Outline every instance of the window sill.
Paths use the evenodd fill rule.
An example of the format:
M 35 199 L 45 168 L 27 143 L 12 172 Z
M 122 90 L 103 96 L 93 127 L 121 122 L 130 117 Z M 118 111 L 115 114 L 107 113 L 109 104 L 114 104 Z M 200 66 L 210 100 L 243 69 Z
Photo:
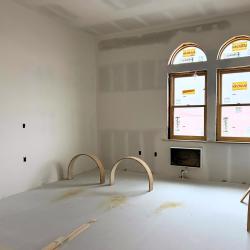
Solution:
M 166 142 L 189 142 L 205 144 L 208 143 L 229 144 L 250 144 L 250 142 L 243 142 L 227 141 L 217 141 L 209 140 L 205 141 L 201 140 L 182 140 L 172 139 L 168 139 L 162 138 L 161 141 Z
M 190 142 L 201 143 L 205 143 L 208 141 L 198 140 L 188 140 L 174 139 L 166 139 L 162 138 L 161 140 L 165 142 Z

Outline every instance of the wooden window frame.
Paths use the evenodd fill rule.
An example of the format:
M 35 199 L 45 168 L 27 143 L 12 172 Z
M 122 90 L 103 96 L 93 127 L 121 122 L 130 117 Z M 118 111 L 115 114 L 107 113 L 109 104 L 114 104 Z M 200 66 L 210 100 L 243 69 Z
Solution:
M 226 137 L 221 135 L 221 126 L 222 128 L 221 119 L 222 107 L 239 107 L 250 106 L 250 102 L 246 104 L 222 104 L 222 75 L 225 74 L 235 73 L 248 72 L 250 73 L 250 66 L 246 66 L 248 67 L 237 67 L 222 69 L 217 69 L 217 116 L 216 135 L 216 139 L 217 141 L 228 142 L 240 142 L 238 143 L 245 142 L 250 142 L 250 137 Z
M 207 73 L 206 69 L 201 71 L 182 72 L 176 73 L 170 73 L 169 76 L 169 139 L 172 140 L 178 140 L 199 141 L 206 141 L 207 139 Z M 174 99 L 175 95 L 174 94 L 174 79 L 178 77 L 183 77 L 194 76 L 195 74 L 199 76 L 205 76 L 205 104 L 203 105 L 189 105 L 175 106 L 174 103 Z M 204 109 L 204 136 L 190 136 L 182 135 L 184 136 L 178 135 L 174 135 L 174 109 L 177 108 L 193 108 L 195 107 L 203 107 Z
M 231 44 L 240 40 L 245 40 L 250 41 L 250 36 L 244 35 L 238 35 L 240 36 L 235 36 L 226 41 L 220 48 L 217 56 L 217 60 L 226 60 L 239 59 L 237 58 L 228 58 L 222 59 L 221 57 L 225 49 Z M 241 58 L 245 58 L 243 57 L 238 57 Z
M 172 65 L 176 65 L 176 64 L 174 64 L 174 61 L 178 53 L 183 50 L 189 47 L 194 47 L 200 49 L 206 56 L 206 58 L 207 59 L 207 56 L 205 52 L 198 44 L 191 42 L 188 42 L 184 43 L 177 47 L 171 55 L 169 61 L 168 60 L 168 65 Z M 185 64 L 189 64 L 191 63 L 180 63 L 182 64 L 177 64 L 179 65 Z M 198 63 L 202 63 L 207 62 L 207 60 L 205 61 L 199 62 Z M 192 64 L 195 63 L 196 63 L 198 62 L 192 62 Z

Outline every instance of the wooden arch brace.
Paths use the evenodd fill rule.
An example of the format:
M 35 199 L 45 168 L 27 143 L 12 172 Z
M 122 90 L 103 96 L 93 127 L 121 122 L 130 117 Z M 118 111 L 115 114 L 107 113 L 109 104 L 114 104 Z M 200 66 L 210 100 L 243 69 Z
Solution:
M 247 195 L 249 199 L 248 202 L 248 209 L 247 224 L 247 230 L 250 234 L 250 187 L 245 193 L 241 199 L 241 203 L 244 203 L 244 201 L 247 197 Z
M 73 167 L 75 162 L 78 158 L 82 156 L 86 156 L 92 159 L 96 164 L 99 169 L 100 175 L 100 182 L 101 184 L 105 183 L 105 171 L 104 167 L 102 163 L 95 155 L 89 154 L 79 154 L 75 156 L 74 156 L 70 162 L 68 168 L 68 180 L 72 180 L 73 178 Z
M 110 185 L 114 185 L 115 177 L 115 173 L 118 166 L 122 161 L 128 159 L 133 160 L 139 163 L 146 171 L 148 176 L 149 186 L 149 191 L 150 193 L 153 189 L 153 175 L 149 166 L 141 159 L 136 157 L 130 156 L 126 157 L 125 157 L 116 162 L 113 166 L 110 177 Z

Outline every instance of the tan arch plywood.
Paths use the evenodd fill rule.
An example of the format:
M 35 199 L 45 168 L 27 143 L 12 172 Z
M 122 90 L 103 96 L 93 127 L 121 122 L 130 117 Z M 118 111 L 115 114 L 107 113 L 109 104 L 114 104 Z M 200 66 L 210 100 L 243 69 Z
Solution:
M 244 203 L 244 201 L 247 197 L 248 195 L 248 205 L 247 203 L 248 207 L 247 224 L 247 230 L 250 234 L 250 187 L 245 193 L 241 199 L 241 203 Z
M 245 193 L 241 199 L 240 202 L 243 203 L 244 203 L 244 201 L 246 198 L 250 193 L 250 187 Z
M 79 154 L 75 156 L 74 156 L 70 162 L 68 168 L 68 180 L 72 180 L 73 178 L 73 167 L 75 162 L 78 158 L 82 156 L 86 156 L 92 159 L 96 164 L 99 169 L 100 175 L 100 182 L 101 184 L 105 183 L 105 170 L 103 165 L 101 161 L 95 155 L 89 154 Z
M 115 173 L 118 166 L 122 161 L 127 159 L 136 161 L 137 162 L 146 170 L 148 176 L 149 186 L 149 191 L 150 193 L 153 189 L 153 175 L 149 166 L 141 159 L 136 157 L 130 156 L 129 156 L 121 159 L 114 164 L 110 175 L 110 185 L 114 185 L 115 177 Z

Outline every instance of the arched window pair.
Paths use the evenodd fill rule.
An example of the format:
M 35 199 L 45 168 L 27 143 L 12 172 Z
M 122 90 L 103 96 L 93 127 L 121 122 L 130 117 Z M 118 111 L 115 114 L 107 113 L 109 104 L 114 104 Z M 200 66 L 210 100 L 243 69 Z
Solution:
M 170 139 L 189 140 L 201 140 L 205 141 L 207 138 L 206 130 L 207 124 L 207 71 L 190 72 L 172 73 L 169 76 L 170 101 L 169 106 L 170 110 L 169 123 L 169 135 Z M 217 70 L 217 141 L 250 142 L 250 67 L 237 67 Z M 207 62 L 207 57 L 204 51 L 197 44 L 191 43 L 184 43 L 173 52 L 168 65 L 173 65 L 202 62 Z M 238 36 L 232 38 L 223 44 L 218 53 L 217 59 L 220 60 L 246 57 L 250 56 L 250 36 Z

